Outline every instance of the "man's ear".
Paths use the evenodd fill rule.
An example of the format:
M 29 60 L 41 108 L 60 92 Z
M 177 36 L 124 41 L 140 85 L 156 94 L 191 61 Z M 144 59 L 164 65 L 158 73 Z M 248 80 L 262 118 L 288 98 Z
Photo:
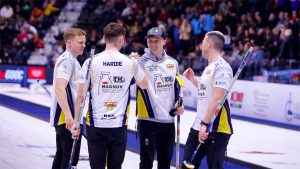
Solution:
M 71 42 L 69 38 L 65 43 L 67 45 L 65 46 L 70 46 Z
M 166 45 L 167 40 L 165 38 L 163 41 L 163 45 Z

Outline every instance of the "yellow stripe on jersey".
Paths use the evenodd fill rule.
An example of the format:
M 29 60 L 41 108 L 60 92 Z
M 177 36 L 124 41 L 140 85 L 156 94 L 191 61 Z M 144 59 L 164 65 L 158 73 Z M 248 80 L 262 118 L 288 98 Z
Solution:
M 226 109 L 223 105 L 221 113 L 220 118 L 218 129 L 217 133 L 218 132 L 226 133 L 228 134 L 232 134 L 231 131 L 228 121 L 228 118 Z
M 135 72 L 134 65 L 134 64 L 132 64 L 132 74 L 134 77 L 134 70 Z
M 92 68 L 92 64 L 91 66 L 91 81 L 94 81 L 94 69 Z M 85 83 L 86 83 L 86 82 L 85 81 Z
M 90 126 L 90 113 L 89 110 L 86 114 L 86 125 Z
M 126 109 L 126 120 L 125 125 L 128 125 L 128 121 L 130 113 L 130 103 L 129 103 Z
M 61 110 L 60 115 L 57 125 L 61 125 L 65 123 L 65 113 L 62 111 Z
M 144 100 L 140 91 L 141 90 L 138 90 L 137 95 L 137 113 L 138 111 L 137 117 L 144 118 L 149 118 L 149 115 L 147 110 L 145 101 Z
M 176 75 L 175 78 L 176 78 L 178 82 L 181 87 L 185 88 L 185 85 L 183 81 L 180 76 Z

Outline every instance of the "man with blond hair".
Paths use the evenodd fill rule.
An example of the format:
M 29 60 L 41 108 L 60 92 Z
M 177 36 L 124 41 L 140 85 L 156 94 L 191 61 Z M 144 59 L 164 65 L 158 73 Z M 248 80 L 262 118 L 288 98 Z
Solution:
M 55 127 L 56 133 L 56 144 L 57 150 L 53 162 L 52 169 L 66 169 L 70 158 L 73 140 L 70 130 L 74 122 L 74 107 L 78 85 L 78 82 L 80 78 L 80 71 L 81 67 L 78 61 L 77 62 L 77 57 L 82 54 L 85 47 L 86 39 L 86 33 L 84 30 L 77 28 L 69 28 L 63 35 L 66 46 L 65 52 L 60 55 L 56 62 L 54 69 L 53 80 L 54 94 L 52 97 L 52 104 L 50 112 L 50 124 Z M 74 159 L 72 165 L 75 166 L 77 165 L 79 159 L 79 155 L 81 138 L 81 133 L 75 151 Z

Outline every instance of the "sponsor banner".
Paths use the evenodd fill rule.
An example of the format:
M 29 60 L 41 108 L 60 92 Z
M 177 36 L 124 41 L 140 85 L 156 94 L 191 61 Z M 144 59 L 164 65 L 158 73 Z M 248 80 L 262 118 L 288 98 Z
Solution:
M 39 80 L 41 79 L 45 79 L 46 75 L 45 71 L 46 73 L 45 67 L 35 67 L 29 66 L 28 69 L 28 79 L 35 79 Z
M 32 83 L 36 83 L 38 81 L 36 80 L 40 80 L 44 83 L 46 83 L 46 69 L 45 67 L 35 66 L 25 66 L 7 65 L 0 65 L 0 83 L 18 83 L 22 85 L 20 86 L 27 87 Z M 51 76 L 53 73 L 54 72 L 51 72 Z
M 23 84 L 25 79 L 27 78 L 27 73 L 26 75 L 27 68 L 24 66 L 15 66 L 1 65 L 0 68 L 0 82 L 3 83 L 18 83 Z
M 258 82 L 249 81 L 237 80 L 228 96 L 228 100 L 230 105 L 232 115 L 236 115 L 256 119 L 269 121 L 287 125 L 300 126 L 300 86 Z M 195 109 L 197 108 L 197 88 L 188 80 L 182 76 L 181 77 L 186 86 L 183 90 L 183 102 L 185 107 Z M 131 96 L 135 97 L 136 91 L 134 86 L 131 91 Z
M 183 76 L 181 76 L 182 79 L 185 85 L 185 88 L 182 88 L 183 94 L 183 102 L 184 106 L 189 107 L 187 108 L 192 108 L 196 109 L 197 107 L 197 99 L 198 91 L 196 86 L 190 81 Z
M 38 80 L 41 80 L 43 84 L 44 82 L 45 84 L 46 79 L 45 81 L 46 75 L 46 71 L 45 67 L 37 67 L 29 66 L 28 69 L 27 74 L 28 72 L 28 74 L 27 78 L 28 76 L 27 82 L 30 83 L 34 83 Z
M 229 96 L 230 103 L 231 109 L 232 114 L 264 120 L 291 125 L 300 126 L 300 86 L 268 83 L 264 83 L 248 81 L 237 81 L 233 87 Z

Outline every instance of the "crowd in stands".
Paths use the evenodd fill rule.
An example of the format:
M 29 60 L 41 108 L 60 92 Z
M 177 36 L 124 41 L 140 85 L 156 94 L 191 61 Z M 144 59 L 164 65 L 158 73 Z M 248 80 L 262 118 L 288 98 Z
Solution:
M 248 65 L 242 75 L 245 79 L 250 79 L 255 75 L 261 75 L 264 70 L 275 70 L 295 68 L 299 68 L 299 27 L 300 1 L 271 0 L 267 1 L 251 0 L 236 1 L 232 0 L 225 1 L 203 0 L 195 1 L 173 0 L 161 0 L 139 1 L 130 0 L 98 1 L 89 0 L 86 7 L 82 13 L 78 24 L 92 31 L 91 38 L 88 42 L 88 48 L 93 44 L 98 44 L 98 48 L 103 48 L 103 44 L 101 32 L 104 25 L 111 21 L 115 21 L 127 27 L 127 44 L 123 52 L 128 53 L 132 51 L 136 51 L 142 53 L 145 46 L 145 36 L 148 29 L 154 26 L 163 27 L 168 34 L 167 43 L 165 47 L 168 53 L 179 61 L 181 70 L 191 66 L 199 75 L 207 63 L 201 58 L 200 43 L 206 32 L 213 30 L 218 30 L 222 32 L 226 35 L 226 48 L 223 57 L 227 59 L 235 71 L 236 71 L 240 64 L 244 53 L 249 49 L 250 45 L 254 46 L 254 53 L 251 57 Z
M 22 65 L 27 64 L 27 61 L 31 54 L 31 52 L 38 48 L 43 49 L 44 47 L 44 43 L 43 39 L 46 33 L 55 20 L 61 8 L 66 4 L 67 0 L 47 0 L 43 1 L 27 0 L 4 0 L 0 2 L 0 63 L 5 64 L 20 64 Z
M 255 51 L 251 57 L 242 77 L 246 79 L 250 79 L 255 75 L 260 75 L 265 71 L 296 68 L 300 68 L 299 58 L 299 28 L 300 2 L 293 0 L 289 1 L 283 0 L 245 0 L 241 1 L 237 0 L 152 0 L 146 1 L 124 0 L 87 0 L 86 6 L 83 9 L 75 26 L 83 28 L 88 31 L 87 42 L 86 55 L 88 58 L 88 53 L 92 45 L 96 45 L 98 52 L 104 49 L 104 42 L 102 36 L 102 29 L 109 22 L 114 21 L 124 25 L 127 29 L 127 42 L 122 51 L 127 54 L 133 51 L 143 53 L 145 46 L 145 36 L 148 29 L 155 26 L 161 27 L 167 31 L 167 43 L 165 46 L 167 53 L 177 59 L 180 65 L 180 69 L 183 70 L 188 67 L 192 67 L 199 75 L 207 63 L 201 56 L 200 44 L 206 32 L 213 30 L 217 30 L 222 32 L 226 35 L 225 50 L 223 57 L 227 59 L 231 65 L 235 72 L 241 62 L 243 55 L 252 44 Z M 24 54 L 28 58 L 27 50 L 33 48 L 43 48 L 43 43 L 38 41 L 45 33 L 55 18 L 58 10 L 64 5 L 56 6 L 53 3 L 50 14 L 47 13 L 47 6 L 53 1 L 48 1 L 37 3 L 33 6 L 25 2 L 16 1 L 16 3 L 7 8 L 13 8 L 11 16 L 1 16 L 0 28 L 1 34 L 1 47 L 3 44 L 7 47 L 2 48 L 1 54 L 6 58 L 23 58 Z M 81 56 L 80 61 L 83 62 L 86 58 Z M 7 6 L 0 4 L 1 10 Z M 24 42 L 23 34 L 27 34 Z M 16 28 L 22 26 L 24 30 Z M 64 4 L 62 0 L 59 4 Z M 6 36 L 13 34 L 16 36 Z

